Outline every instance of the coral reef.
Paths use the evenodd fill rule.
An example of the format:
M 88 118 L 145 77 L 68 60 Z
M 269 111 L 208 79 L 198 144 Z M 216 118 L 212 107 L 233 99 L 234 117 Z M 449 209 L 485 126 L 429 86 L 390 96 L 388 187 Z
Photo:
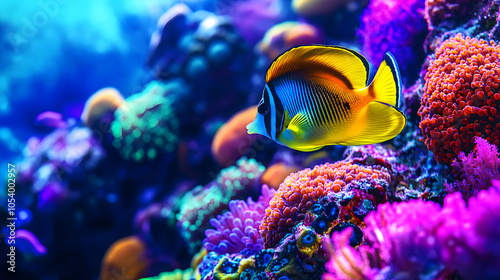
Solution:
M 267 55 L 267 58 L 272 61 L 282 53 L 287 50 L 295 46 L 310 44 L 320 44 L 324 42 L 323 36 L 319 30 L 315 26 L 305 22 L 300 22 L 288 21 L 276 25 L 269 29 L 261 40 L 257 45 L 260 51 Z
M 42 139 L 34 137 L 29 139 L 28 144 L 25 150 L 25 160 L 19 164 L 18 184 L 30 186 L 33 193 L 38 194 L 37 205 L 38 209 L 54 209 L 57 204 L 71 197 L 71 192 L 78 192 L 80 186 L 86 182 L 90 182 L 91 178 L 90 173 L 102 164 L 105 154 L 104 150 L 101 146 L 99 141 L 88 128 L 78 127 L 69 127 L 56 130 Z
M 314 16 L 323 15 L 331 13 L 340 7 L 350 2 L 350 0 L 292 0 L 292 6 L 294 11 L 298 14 L 302 16 Z
M 186 85 L 179 81 L 174 81 L 169 83 L 165 83 L 153 81 L 140 93 L 134 95 L 126 99 L 125 103 L 115 111 L 115 119 L 111 124 L 110 128 L 113 136 L 113 144 L 124 158 L 128 160 L 138 161 L 153 160 L 160 154 L 173 151 L 178 141 L 178 133 L 179 123 L 175 111 L 175 100 L 179 98 L 186 92 Z
M 178 225 L 184 238 L 189 246 L 190 251 L 193 252 L 199 248 L 204 237 L 204 231 L 210 227 L 210 219 L 214 218 L 222 212 L 227 207 L 231 200 L 241 197 L 247 197 L 259 192 L 257 184 L 261 176 L 265 169 L 262 165 L 254 160 L 243 157 L 235 165 L 222 170 L 215 180 L 205 186 L 199 186 L 185 194 L 179 202 L 180 210 L 177 216 Z
M 433 29 L 437 27 L 451 28 L 464 23 L 472 17 L 477 10 L 479 5 L 478 4 L 479 0 L 425 0 L 425 18 L 430 29 Z
M 500 47 L 496 43 L 463 36 L 459 34 L 447 40 L 437 49 L 435 58 L 431 63 L 425 75 L 424 93 L 421 99 L 421 107 L 418 113 L 421 118 L 420 126 L 426 145 L 441 163 L 451 164 L 461 152 L 469 153 L 473 148 L 473 138 L 477 136 L 485 139 L 496 146 L 500 145 L 500 93 L 497 93 L 500 81 L 499 58 Z
M 285 235 L 291 232 L 292 228 L 303 220 L 310 209 L 319 202 L 322 203 L 317 206 L 319 212 L 324 211 L 327 215 L 331 215 L 332 208 L 341 211 L 329 220 L 334 221 L 340 219 L 331 226 L 339 225 L 344 222 L 351 222 L 359 226 L 367 212 L 378 204 L 386 201 L 386 190 L 392 182 L 391 174 L 385 167 L 378 165 L 365 165 L 361 162 L 357 163 L 350 161 L 340 161 L 333 164 L 328 163 L 294 173 L 287 177 L 281 185 L 272 200 L 260 227 L 260 231 L 266 248 L 271 248 L 278 244 Z
M 247 201 L 233 200 L 228 203 L 229 211 L 222 215 L 218 215 L 216 219 L 211 219 L 210 222 L 215 229 L 209 229 L 205 231 L 206 237 L 203 242 L 203 246 L 210 252 L 213 251 L 219 254 L 231 253 L 229 254 L 237 253 L 245 256 L 249 256 L 257 253 L 263 249 L 263 240 L 260 236 L 259 231 L 259 227 L 265 214 L 265 210 L 268 206 L 271 199 L 275 193 L 275 189 L 269 189 L 267 185 L 262 185 L 262 194 L 256 203 L 249 197 Z
M 116 275 L 120 275 L 135 279 L 143 277 L 145 275 L 148 265 L 148 259 L 144 242 L 135 236 L 130 236 L 121 239 L 112 244 L 105 254 L 102 262 L 100 278 L 102 280 L 111 280 L 116 279 Z
M 117 89 L 113 88 L 104 88 L 91 95 L 86 102 L 81 117 L 82 122 L 88 127 L 92 129 L 99 129 L 103 130 L 108 126 L 112 119 L 114 112 L 121 106 L 126 102 L 123 97 Z
M 496 235 L 499 231 L 498 222 L 500 218 L 498 210 L 499 206 L 495 201 L 500 198 L 500 181 L 494 181 L 491 189 L 480 191 L 477 197 L 470 198 L 468 208 L 459 193 L 451 194 L 445 198 L 443 208 L 432 202 L 414 201 L 380 205 L 376 211 L 368 215 L 365 220 L 366 226 L 364 230 L 368 243 L 355 249 L 347 243 L 352 233 L 351 229 L 338 233 L 334 233 L 331 240 L 325 239 L 325 245 L 331 257 L 327 265 L 328 273 L 324 274 L 324 279 L 416 279 L 457 279 L 497 279 L 500 275 L 500 257 Z
M 395 56 L 404 79 L 410 81 L 416 78 L 420 65 L 424 58 L 424 52 L 421 46 L 424 41 L 427 30 L 427 26 L 422 13 L 424 6 L 424 0 L 418 0 L 404 1 L 392 0 L 388 1 L 382 0 L 372 0 L 364 11 L 361 17 L 361 25 L 357 32 L 357 36 L 361 44 L 361 52 L 369 58 L 370 62 L 377 66 L 382 62 L 384 54 L 389 51 Z
M 256 111 L 256 106 L 252 106 L 237 113 L 222 126 L 217 131 L 213 139 L 211 149 L 212 155 L 219 164 L 224 167 L 230 166 L 230 165 L 235 163 L 240 157 L 245 155 L 252 146 L 253 142 L 257 139 L 256 135 L 249 135 L 246 129 L 246 125 L 255 119 Z
M 457 179 L 448 191 L 451 193 L 459 190 L 466 199 L 477 195 L 480 190 L 487 189 L 492 184 L 493 180 L 500 180 L 500 161 L 498 147 L 488 143 L 487 141 L 477 136 L 475 139 L 476 147 L 466 156 L 462 151 L 458 156 L 458 160 L 451 164 L 459 172 L 457 175 Z
M 292 173 L 297 172 L 301 169 L 296 166 L 287 164 L 282 162 L 279 162 L 274 164 L 267 167 L 261 178 L 261 183 L 269 186 L 269 187 L 278 190 L 279 186 L 285 179 L 288 176 Z

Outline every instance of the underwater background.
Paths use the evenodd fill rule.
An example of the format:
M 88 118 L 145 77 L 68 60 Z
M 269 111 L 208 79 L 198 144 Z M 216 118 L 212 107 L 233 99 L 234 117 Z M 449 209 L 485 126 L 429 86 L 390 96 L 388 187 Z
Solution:
M 120 280 L 143 279 L 180 280 L 189 279 L 378 279 L 500 279 L 500 47 L 499 0 L 475 0 L 131 0 L 52 0 L 24 1 L 2 0 L 0 7 L 0 175 L 3 185 L 0 194 L 0 279 L 78 280 L 83 279 Z M 248 135 L 246 127 L 255 117 L 264 86 L 266 71 L 275 58 L 292 47 L 313 44 L 342 46 L 359 52 L 372 64 L 371 79 L 388 51 L 393 54 L 399 66 L 403 88 L 400 110 L 405 113 L 407 124 L 401 134 L 383 143 L 360 146 L 327 146 L 315 152 L 298 152 L 259 135 Z

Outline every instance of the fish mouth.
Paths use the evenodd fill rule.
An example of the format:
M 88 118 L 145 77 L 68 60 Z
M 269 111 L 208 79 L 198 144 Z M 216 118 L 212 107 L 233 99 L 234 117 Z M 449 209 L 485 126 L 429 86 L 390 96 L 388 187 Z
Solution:
M 257 132 L 255 128 L 255 124 L 253 123 L 256 121 L 254 121 L 250 123 L 246 126 L 247 132 L 249 134 L 256 134 Z

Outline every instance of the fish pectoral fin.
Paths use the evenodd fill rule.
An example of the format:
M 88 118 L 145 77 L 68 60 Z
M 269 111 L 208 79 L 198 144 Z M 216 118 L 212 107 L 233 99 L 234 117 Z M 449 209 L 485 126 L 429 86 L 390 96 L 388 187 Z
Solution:
M 300 137 L 303 138 L 310 127 L 311 123 L 307 115 L 303 113 L 297 113 L 291 120 L 287 128 L 298 136 L 302 136 Z
M 293 149 L 300 151 L 306 152 L 310 152 L 315 151 L 325 146 L 323 145 L 315 145 L 307 144 L 308 133 L 311 131 L 311 122 L 306 114 L 298 113 L 291 119 L 289 124 L 285 130 L 280 134 L 279 141 L 283 144 Z
M 349 135 L 351 135 L 347 141 L 338 144 L 347 145 L 364 145 L 384 142 L 393 138 L 401 132 L 405 126 L 406 122 L 405 115 L 394 107 L 386 104 L 374 101 L 369 103 L 363 111 L 358 120 L 354 123 Z

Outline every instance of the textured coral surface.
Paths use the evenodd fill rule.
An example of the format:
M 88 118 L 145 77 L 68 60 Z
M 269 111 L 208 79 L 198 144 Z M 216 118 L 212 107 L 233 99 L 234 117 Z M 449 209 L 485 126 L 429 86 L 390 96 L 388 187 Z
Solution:
M 316 166 L 312 169 L 306 169 L 292 174 L 286 178 L 279 188 L 272 200 L 260 227 L 261 234 L 264 239 L 266 248 L 273 247 L 299 222 L 304 219 L 306 212 L 321 198 L 326 196 L 330 193 L 338 193 L 348 184 L 363 180 L 375 185 L 378 179 L 390 181 L 391 177 L 386 168 L 378 166 L 365 166 L 352 163 L 348 161 L 340 161 L 333 164 L 329 163 Z
M 434 153 L 439 162 L 449 164 L 455 160 L 460 152 L 470 153 L 474 146 L 473 138 L 477 136 L 485 139 L 490 143 L 498 146 L 500 142 L 500 94 L 499 90 L 500 80 L 500 46 L 495 42 L 466 37 L 459 34 L 447 40 L 437 49 L 435 58 L 430 65 L 425 76 L 425 82 L 424 93 L 421 99 L 421 107 L 418 113 L 422 119 L 420 125 L 426 146 Z

